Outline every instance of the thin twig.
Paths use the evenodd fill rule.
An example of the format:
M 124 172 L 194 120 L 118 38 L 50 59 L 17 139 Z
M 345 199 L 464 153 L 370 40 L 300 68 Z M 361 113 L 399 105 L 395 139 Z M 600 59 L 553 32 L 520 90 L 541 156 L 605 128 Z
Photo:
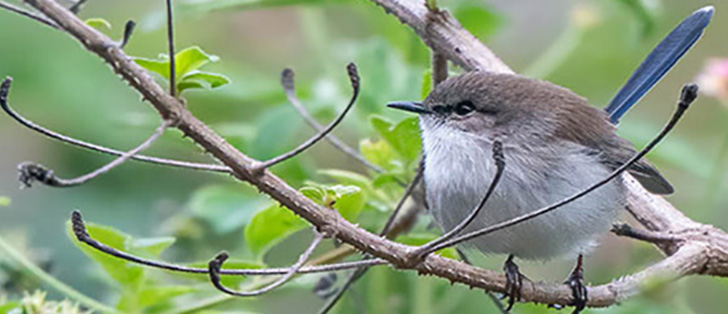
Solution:
M 419 166 L 415 174 L 415 176 L 405 189 L 403 196 L 399 200 L 386 222 L 379 235 L 387 237 L 389 234 L 404 204 L 407 199 L 412 193 L 421 180 L 423 175 L 423 170 L 422 166 Z
M 223 252 L 209 262 L 209 276 L 211 281 L 216 288 L 223 292 L 234 296 L 245 297 L 258 296 L 273 290 L 281 286 L 287 282 L 301 269 L 313 252 L 315 248 L 319 245 L 323 238 L 322 234 L 314 230 L 314 238 L 309 246 L 300 256 L 297 262 L 289 268 L 288 272 L 277 280 L 269 285 L 263 287 L 252 291 L 234 291 L 224 286 L 221 282 L 220 273 L 222 265 L 228 258 L 228 254 Z
M 683 241 L 683 239 L 675 235 L 667 234 L 662 233 L 643 229 L 636 229 L 625 223 L 621 223 L 617 224 L 614 224 L 611 230 L 611 232 L 619 236 L 627 237 L 647 242 L 658 245 L 668 244 L 672 244 Z
M 50 138 L 58 140 L 65 143 L 101 153 L 117 156 L 122 156 L 125 152 L 90 143 L 80 140 L 52 131 L 37 124 L 22 116 L 10 108 L 7 98 L 12 78 L 8 76 L 3 82 L 0 91 L 0 106 L 9 116 L 22 125 L 32 130 Z M 197 163 L 160 158 L 143 155 L 134 155 L 129 159 L 167 166 L 196 170 L 229 173 L 233 172 L 229 167 L 222 165 Z
M 25 162 L 19 165 L 19 180 L 26 187 L 31 187 L 33 182 L 37 181 L 49 186 L 58 187 L 71 187 L 80 185 L 102 175 L 125 162 L 132 156 L 141 151 L 147 148 L 159 138 L 162 134 L 170 125 L 170 121 L 165 120 L 148 139 L 133 149 L 127 152 L 105 165 L 87 174 L 71 179 L 65 179 L 54 176 L 53 170 L 46 169 L 41 165 L 29 162 Z
M 133 20 L 128 20 L 125 25 L 125 26 L 122 39 L 119 45 L 120 48 L 122 49 L 126 46 L 130 39 L 132 35 L 135 28 L 136 24 Z
M 155 268 L 176 272 L 199 274 L 208 274 L 210 269 L 204 268 L 196 268 L 187 266 L 155 261 L 136 256 L 116 249 L 97 241 L 88 234 L 80 211 L 73 211 L 71 219 L 73 230 L 77 240 L 99 251 L 112 256 L 138 264 Z M 344 270 L 356 268 L 363 266 L 374 266 L 387 264 L 388 262 L 382 259 L 372 259 L 366 261 L 344 262 L 325 265 L 314 265 L 301 267 L 296 273 L 302 274 L 327 272 Z M 288 273 L 291 268 L 267 268 L 265 269 L 224 269 L 219 272 L 223 275 L 248 276 L 277 275 L 284 275 Z
M 360 78 L 358 74 L 356 65 L 353 63 L 349 63 L 347 67 L 347 71 L 353 91 L 352 96 L 348 104 L 335 120 L 329 124 L 326 128 L 320 131 L 315 135 L 294 149 L 288 152 L 260 163 L 253 167 L 256 172 L 270 167 L 281 162 L 296 156 L 297 155 L 314 145 L 332 131 L 344 118 L 353 106 L 359 94 L 360 88 Z
M 47 18 L 25 10 L 10 4 L 0 1 L 0 8 L 2 8 L 29 18 L 35 20 L 52 28 L 59 30 L 61 29 L 56 23 L 51 20 Z
M 324 126 L 318 123 L 310 114 L 300 101 L 296 95 L 293 70 L 286 68 L 281 75 L 281 83 L 284 89 L 287 99 L 291 103 L 307 124 L 320 133 L 324 130 Z M 355 150 L 333 134 L 327 134 L 324 138 L 328 141 L 335 147 L 364 165 L 366 167 L 376 172 L 383 172 L 382 168 L 370 162 Z
M 172 97 L 176 97 L 176 61 L 174 39 L 173 14 L 173 10 L 171 0 L 166 0 L 167 27 L 167 33 L 168 51 L 170 63 L 169 76 L 169 93 Z
M 686 111 L 697 96 L 698 87 L 694 84 L 688 84 L 683 87 L 676 109 L 670 120 L 657 136 L 641 151 L 625 163 L 615 170 L 606 178 L 571 196 L 559 202 L 529 213 L 511 219 L 455 238 L 433 247 L 434 250 L 438 250 L 455 245 L 459 243 L 509 227 L 540 216 L 570 203 L 586 195 L 592 191 L 606 184 L 626 170 L 643 157 L 665 137 L 670 132 Z
M 499 141 L 494 141 L 492 149 L 492 157 L 496 168 L 496 172 L 485 194 L 476 207 L 471 210 L 470 214 L 456 226 L 442 236 L 421 246 L 415 250 L 414 254 L 419 260 L 426 255 L 436 251 L 438 246 L 454 237 L 463 230 L 475 219 L 486 203 L 499 183 L 506 165 L 503 150 L 502 143 Z
M 88 0 L 79 0 L 71 6 L 68 10 L 74 13 L 74 14 L 78 14 L 79 13 L 81 8 L 87 1 Z

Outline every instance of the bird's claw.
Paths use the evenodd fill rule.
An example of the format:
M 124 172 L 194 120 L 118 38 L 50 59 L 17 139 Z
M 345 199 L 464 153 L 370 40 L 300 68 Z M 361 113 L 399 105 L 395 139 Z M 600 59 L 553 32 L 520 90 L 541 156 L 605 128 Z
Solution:
M 508 297 L 508 304 L 505 310 L 510 311 L 513 307 L 516 301 L 521 301 L 521 292 L 523 280 L 524 276 L 520 272 L 518 267 L 513 261 L 513 256 L 509 256 L 504 265 L 503 269 L 505 273 L 507 281 L 506 284 L 506 294 Z

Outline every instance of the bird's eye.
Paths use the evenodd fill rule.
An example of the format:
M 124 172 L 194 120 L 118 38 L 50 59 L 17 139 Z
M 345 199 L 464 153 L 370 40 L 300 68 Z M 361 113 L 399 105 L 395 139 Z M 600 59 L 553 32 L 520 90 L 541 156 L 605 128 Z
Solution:
M 464 116 L 469 114 L 475 110 L 475 108 L 471 101 L 463 101 L 455 105 L 454 110 L 455 113 L 461 116 Z
M 432 110 L 437 113 L 440 114 L 446 115 L 449 114 L 450 110 L 450 108 L 446 106 L 440 105 L 435 105 L 437 106 L 433 106 Z

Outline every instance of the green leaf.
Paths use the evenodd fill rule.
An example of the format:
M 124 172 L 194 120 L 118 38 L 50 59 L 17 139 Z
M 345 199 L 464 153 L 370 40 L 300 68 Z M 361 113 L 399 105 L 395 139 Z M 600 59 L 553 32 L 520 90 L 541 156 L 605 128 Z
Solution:
M 219 57 L 207 53 L 197 46 L 192 46 L 176 53 L 175 58 L 176 63 L 175 66 L 176 77 L 178 80 L 189 73 L 198 69 L 208 63 L 218 61 Z
M 197 88 L 216 88 L 228 84 L 230 81 L 226 76 L 215 73 L 198 71 L 199 68 L 209 63 L 218 61 L 219 57 L 207 53 L 197 46 L 192 46 L 175 53 L 175 80 L 177 90 L 181 92 L 188 89 Z M 149 71 L 158 74 L 163 78 L 169 81 L 170 77 L 170 61 L 167 55 L 162 54 L 159 59 L 151 59 L 134 57 L 134 60 L 137 64 Z
M 428 68 L 423 75 L 423 78 L 421 88 L 421 98 L 424 99 L 428 96 L 431 90 L 432 86 L 432 70 Z
M 327 196 L 335 202 L 333 208 L 337 210 L 344 218 L 351 222 L 355 222 L 361 212 L 364 205 L 364 197 L 361 189 L 356 186 L 335 185 L 326 188 Z
M 262 196 L 249 187 L 241 185 L 210 185 L 197 190 L 191 197 L 188 205 L 193 215 L 204 220 L 212 226 L 216 233 L 221 234 L 231 232 L 248 224 L 256 213 L 262 209 L 269 207 L 271 202 L 268 198 Z
M 101 265 L 104 270 L 116 281 L 123 286 L 128 287 L 137 287 L 142 283 L 144 276 L 144 271 L 142 267 L 126 261 L 98 251 L 78 241 L 74 235 L 70 221 L 67 224 L 67 235 L 79 249 L 94 261 Z M 106 245 L 119 250 L 128 252 L 128 243 L 132 240 L 130 236 L 112 228 L 91 223 L 86 223 L 87 232 L 96 240 Z M 139 252 L 129 252 L 133 254 Z
M 246 242 L 251 251 L 256 254 L 261 255 L 270 248 L 288 236 L 303 228 L 307 225 L 301 218 L 297 216 L 291 211 L 279 205 L 273 205 L 257 213 L 246 228 L 244 233 Z
M 0 305 L 0 314 L 1 314 L 22 313 L 20 312 L 15 311 L 16 309 L 19 311 L 18 307 L 21 305 L 17 302 L 9 302 L 4 304 Z
M 0 197 L 0 207 L 5 207 L 10 206 L 11 202 L 11 199 L 9 197 L 1 196 Z
M 98 30 L 110 30 L 113 28 L 112 27 L 111 23 L 106 20 L 102 18 L 89 18 L 84 22 L 88 25 Z
M 203 82 L 202 87 L 208 87 L 212 89 L 220 87 L 230 83 L 230 79 L 225 76 L 220 74 L 208 72 L 204 72 L 195 70 L 188 73 L 183 77 L 180 83 L 189 82 Z M 179 87 L 180 91 L 184 88 Z
M 135 251 L 139 250 L 144 251 L 153 256 L 159 256 L 168 248 L 176 242 L 176 239 L 173 237 L 160 237 L 156 238 L 131 239 L 128 245 L 131 250 Z
M 149 71 L 158 74 L 165 79 L 169 80 L 169 69 L 170 65 L 168 60 L 158 60 L 143 58 L 136 57 L 132 60 L 140 66 Z
M 404 119 L 395 125 L 391 122 L 380 116 L 373 116 L 371 119 L 371 124 L 380 136 L 391 145 L 394 150 L 404 159 L 407 164 L 417 161 L 421 150 L 421 143 L 418 118 L 414 117 Z
M 194 292 L 199 290 L 191 286 L 181 285 L 166 285 L 162 286 L 158 285 L 145 287 L 140 290 L 137 302 L 140 307 L 147 307 L 157 305 L 166 302 L 175 297 Z
M 360 142 L 360 152 L 368 161 L 385 169 L 386 170 L 391 170 L 396 168 L 396 160 L 399 156 L 395 152 L 390 144 L 383 140 L 373 141 L 366 139 Z

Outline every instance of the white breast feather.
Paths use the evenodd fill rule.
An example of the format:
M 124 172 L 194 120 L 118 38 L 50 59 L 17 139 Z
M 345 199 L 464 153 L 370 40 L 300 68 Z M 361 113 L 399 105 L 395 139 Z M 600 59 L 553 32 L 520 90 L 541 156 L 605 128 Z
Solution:
M 504 221 L 555 203 L 595 183 L 609 175 L 610 171 L 598 161 L 596 156 L 586 154 L 584 147 L 564 141 L 561 145 L 523 149 L 504 141 L 506 169 L 500 183 L 478 216 L 465 231 L 472 231 Z M 624 206 L 622 183 L 619 178 L 576 201 L 542 216 L 473 240 L 468 243 L 485 253 L 511 254 L 524 259 L 546 260 L 559 256 L 572 256 L 588 252 L 595 245 L 595 238 L 609 229 L 619 209 Z M 441 126 L 429 132 L 423 131 L 423 145 L 426 153 L 424 174 L 428 204 L 435 220 L 444 230 L 449 230 L 465 218 L 482 198 L 495 173 L 490 142 L 483 139 Z

